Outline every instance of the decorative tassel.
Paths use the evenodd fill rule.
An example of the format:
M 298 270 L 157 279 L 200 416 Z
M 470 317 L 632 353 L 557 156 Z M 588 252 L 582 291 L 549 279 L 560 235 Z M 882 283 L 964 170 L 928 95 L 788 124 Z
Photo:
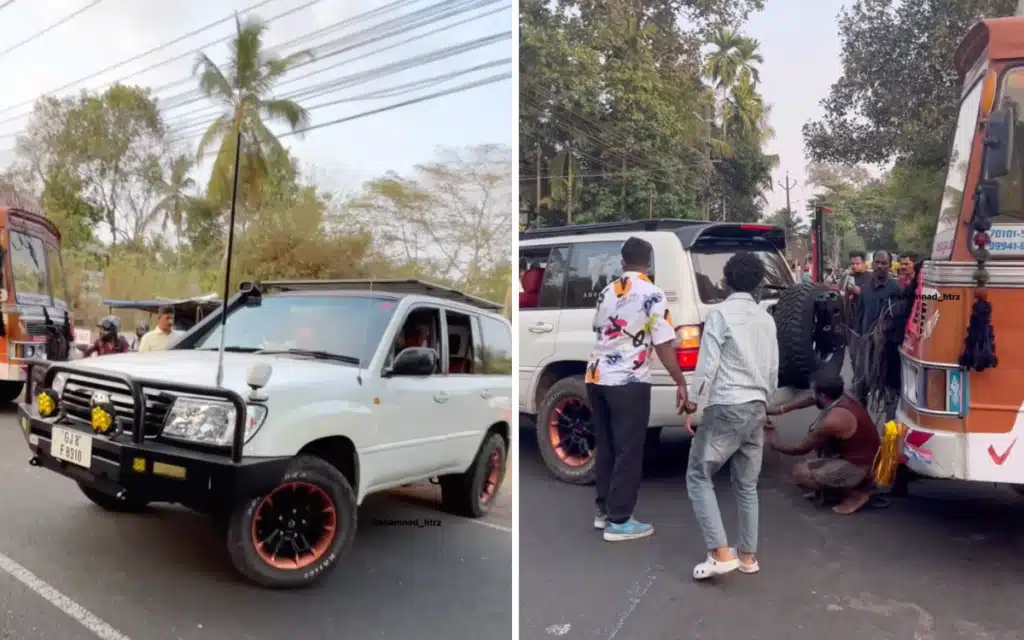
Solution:
M 974 302 L 963 353 L 959 360 L 960 365 L 969 370 L 980 372 L 998 366 L 998 360 L 996 353 L 994 330 L 991 320 L 992 309 L 991 305 L 984 297 L 979 295 Z
M 889 421 L 885 426 L 884 435 L 873 466 L 873 476 L 875 485 L 880 488 L 887 489 L 892 487 L 900 463 L 901 453 L 901 445 L 907 431 L 906 427 L 898 424 L 894 421 Z

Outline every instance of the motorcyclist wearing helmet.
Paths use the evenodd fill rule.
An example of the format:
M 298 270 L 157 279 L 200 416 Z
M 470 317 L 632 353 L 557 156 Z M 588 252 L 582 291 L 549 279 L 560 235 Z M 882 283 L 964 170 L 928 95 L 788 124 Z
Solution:
M 133 351 L 138 351 L 141 344 L 142 337 L 149 332 L 149 325 L 145 322 L 141 322 L 137 327 L 135 333 L 135 339 L 131 347 Z
M 85 352 L 84 357 L 89 357 L 93 355 L 107 355 L 117 353 L 124 353 L 130 350 L 127 340 L 120 335 L 120 320 L 115 316 L 107 316 L 101 320 L 98 326 L 100 330 L 100 336 Z

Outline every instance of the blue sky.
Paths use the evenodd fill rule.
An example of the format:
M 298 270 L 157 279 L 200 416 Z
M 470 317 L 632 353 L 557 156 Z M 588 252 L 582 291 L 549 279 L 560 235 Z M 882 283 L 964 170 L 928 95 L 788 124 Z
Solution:
M 5 86 L 0 105 L 0 169 L 12 161 L 13 137 L 25 124 L 31 106 L 12 107 L 129 58 L 256 4 L 257 0 L 178 0 L 170 3 L 147 0 L 104 0 L 75 18 L 30 43 L 0 57 Z M 513 80 L 506 81 L 308 133 L 303 141 L 291 136 L 285 140 L 316 180 L 344 190 L 356 188 L 361 181 L 389 170 L 407 171 L 416 164 L 431 160 L 437 147 L 492 143 L 515 144 L 517 103 Z M 143 58 L 55 94 L 68 95 L 83 89 L 98 89 L 157 63 L 181 55 L 179 59 L 124 81 L 154 88 L 178 82 L 156 94 L 165 102 L 177 95 L 179 103 L 196 84 L 190 78 L 196 48 L 233 34 L 235 24 L 229 21 Z M 284 52 L 314 47 L 437 2 L 433 0 L 415 0 L 387 15 L 364 20 L 316 38 L 305 37 L 312 32 L 385 5 L 383 0 L 319 0 L 311 6 L 269 23 L 268 46 L 303 38 Z M 299 91 L 327 81 L 515 28 L 515 15 L 511 7 L 482 19 L 288 84 L 281 92 Z M 364 94 L 505 58 L 515 58 L 514 39 L 507 40 L 384 78 L 306 100 L 307 106 Z M 0 45 L 2 51 L 93 2 L 89 0 L 18 0 L 0 12 L 0 21 L 7 36 Z M 330 106 L 312 111 L 313 125 L 370 110 L 514 69 L 508 65 L 455 78 L 445 83 L 405 95 Z M 501 2 L 391 38 L 377 41 L 294 72 L 304 74 L 502 6 Z M 166 111 L 170 125 L 195 123 L 216 110 L 211 103 L 200 101 Z M 252 14 L 267 20 L 311 0 L 270 0 Z M 227 42 L 206 47 L 204 51 L 219 64 L 227 58 Z M 178 135 L 195 148 L 200 132 L 194 125 Z
M 766 102 L 772 105 L 771 121 L 777 136 L 768 146 L 768 152 L 780 154 L 780 165 L 774 174 L 775 190 L 768 194 L 768 214 L 785 206 L 785 192 L 777 183 L 784 182 L 786 171 L 798 185 L 791 192 L 793 210 L 802 213 L 814 190 L 804 186 L 806 164 L 801 128 L 808 120 L 819 118 L 824 114 L 819 102 L 828 95 L 829 87 L 841 76 L 840 45 L 836 18 L 844 4 L 850 4 L 850 0 L 766 0 L 765 10 L 751 17 L 743 31 L 761 41 L 761 51 L 765 61 L 761 68 L 761 90 Z

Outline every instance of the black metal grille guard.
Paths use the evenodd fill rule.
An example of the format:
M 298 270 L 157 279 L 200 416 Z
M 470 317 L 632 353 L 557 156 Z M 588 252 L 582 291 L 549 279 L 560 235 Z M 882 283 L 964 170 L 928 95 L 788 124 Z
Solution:
M 231 447 L 231 461 L 236 464 L 241 462 L 244 443 L 244 428 L 247 410 L 245 402 L 237 392 L 221 388 L 177 383 L 133 377 L 120 373 L 102 372 L 74 367 L 65 363 L 45 361 L 29 361 L 27 364 L 26 401 L 30 403 L 34 389 L 32 387 L 34 368 L 45 366 L 46 370 L 42 380 L 43 388 L 49 388 L 58 373 L 123 384 L 127 387 L 133 399 L 133 422 L 132 441 L 137 447 L 144 448 L 145 438 L 145 422 L 146 400 L 143 388 L 149 388 L 176 393 L 200 396 L 229 401 L 236 410 L 235 425 Z

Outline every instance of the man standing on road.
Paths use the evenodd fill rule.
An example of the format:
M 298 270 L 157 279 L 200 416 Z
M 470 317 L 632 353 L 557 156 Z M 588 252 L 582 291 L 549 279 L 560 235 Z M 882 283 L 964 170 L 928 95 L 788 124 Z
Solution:
M 796 464 L 793 470 L 793 478 L 797 485 L 807 491 L 833 490 L 841 493 L 842 501 L 832 509 L 840 515 L 849 515 L 861 509 L 869 501 L 873 487 L 872 469 L 880 443 L 880 437 L 874 423 L 864 405 L 854 398 L 844 393 L 844 380 L 834 372 L 819 371 L 812 377 L 810 394 L 788 406 L 774 407 L 768 410 L 769 415 L 782 415 L 791 411 L 816 405 L 821 411 L 802 442 L 794 445 L 783 445 L 776 441 L 774 427 L 766 426 L 767 441 L 773 449 L 787 455 L 802 456 L 814 451 L 817 455 L 813 458 Z
M 156 327 L 151 331 L 143 335 L 139 343 L 139 352 L 161 351 L 167 349 L 172 335 L 173 330 L 174 310 L 169 306 L 159 307 Z
M 593 326 L 597 341 L 589 361 L 585 379 L 596 437 L 596 502 L 598 513 L 594 520 L 594 528 L 603 529 L 605 541 L 622 541 L 646 537 L 653 533 L 653 525 L 636 521 L 633 516 L 642 477 L 643 449 L 650 416 L 651 393 L 650 362 L 654 351 L 678 386 L 677 405 L 680 411 L 696 409 L 687 399 L 686 382 L 678 363 L 674 347 L 675 332 L 671 324 L 664 292 L 652 283 L 647 273 L 650 269 L 653 249 L 650 244 L 640 238 L 630 237 L 621 249 L 623 273 L 599 293 Z
M 881 386 L 880 373 L 872 371 L 872 364 L 876 359 L 875 343 L 871 335 L 875 329 L 877 323 L 890 304 L 899 301 L 902 295 L 902 290 L 897 281 L 890 273 L 890 257 L 887 251 L 878 251 L 873 255 L 871 278 L 859 291 L 856 308 L 856 324 L 853 330 L 859 337 L 859 345 L 854 362 L 854 387 L 856 398 L 867 407 L 871 388 Z
M 744 573 L 758 573 L 759 566 L 756 558 L 759 514 L 757 488 L 762 462 L 767 403 L 776 391 L 779 359 L 775 321 L 752 296 L 765 277 L 765 266 L 754 253 L 738 252 L 725 263 L 724 272 L 726 284 L 733 293 L 723 302 L 709 312 L 703 329 L 693 394 L 705 406 L 702 423 L 694 434 L 691 415 L 687 419 L 687 429 L 693 435 L 686 478 L 689 497 L 702 532 L 707 553 L 707 559 L 694 567 L 693 576 L 699 580 L 739 570 Z M 725 463 L 730 463 L 732 484 L 739 510 L 739 533 L 736 549 L 729 548 L 712 480 L 714 475 Z

